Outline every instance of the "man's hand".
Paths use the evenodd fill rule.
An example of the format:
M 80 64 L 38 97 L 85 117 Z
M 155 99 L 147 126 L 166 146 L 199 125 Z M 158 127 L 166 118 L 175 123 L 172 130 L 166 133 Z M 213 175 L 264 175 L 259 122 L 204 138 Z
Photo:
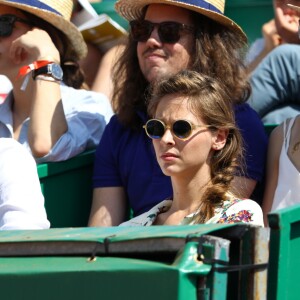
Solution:
M 294 13 L 285 13 L 281 7 L 275 7 L 275 20 L 278 33 L 281 37 L 283 43 L 288 43 L 299 44 L 300 42 L 298 35 L 299 19 L 299 17 Z

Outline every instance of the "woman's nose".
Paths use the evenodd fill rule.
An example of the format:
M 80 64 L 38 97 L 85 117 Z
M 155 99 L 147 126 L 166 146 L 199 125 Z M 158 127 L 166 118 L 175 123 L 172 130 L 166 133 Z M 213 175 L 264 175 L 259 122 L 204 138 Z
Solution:
M 166 144 L 172 145 L 176 143 L 175 142 L 173 134 L 170 129 L 166 128 L 166 130 L 164 134 L 161 139 L 161 143 L 162 142 Z

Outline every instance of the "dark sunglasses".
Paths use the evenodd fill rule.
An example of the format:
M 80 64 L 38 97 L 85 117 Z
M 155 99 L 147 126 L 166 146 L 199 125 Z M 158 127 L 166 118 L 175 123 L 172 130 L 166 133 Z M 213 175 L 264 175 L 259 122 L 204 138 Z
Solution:
M 12 33 L 14 26 L 15 22 L 21 22 L 30 25 L 32 25 L 29 21 L 25 20 L 14 15 L 6 14 L 0 16 L 0 37 L 9 37 Z
M 175 136 L 179 139 L 183 140 L 188 139 L 191 135 L 193 130 L 199 127 L 205 128 L 207 129 L 216 127 L 209 125 L 195 125 L 190 122 L 186 120 L 178 120 L 174 122 L 170 127 L 170 125 L 166 125 L 163 121 L 156 119 L 149 119 L 143 127 L 145 130 L 147 135 L 152 139 L 161 139 L 165 133 L 167 129 L 170 129 Z
M 134 40 L 140 42 L 144 42 L 148 40 L 154 28 L 158 27 L 157 31 L 161 42 L 164 43 L 169 43 L 173 44 L 179 41 L 180 37 L 181 37 L 180 33 L 183 31 L 194 32 L 194 27 L 192 26 L 179 23 L 170 21 L 166 22 L 158 23 L 153 23 L 149 21 L 143 20 L 139 21 L 135 20 L 130 22 L 131 34 Z

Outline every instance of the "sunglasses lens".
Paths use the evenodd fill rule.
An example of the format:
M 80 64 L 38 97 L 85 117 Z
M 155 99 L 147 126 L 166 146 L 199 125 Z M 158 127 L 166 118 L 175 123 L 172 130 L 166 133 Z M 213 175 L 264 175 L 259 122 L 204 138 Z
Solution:
M 11 35 L 13 27 L 13 25 L 9 19 L 7 17 L 3 16 L 1 17 L 0 18 L 0 36 L 2 37 L 6 37 Z
M 180 25 L 179 23 L 171 22 L 165 22 L 161 24 L 160 23 L 158 30 L 158 32 L 161 42 L 166 43 L 175 43 L 179 41 L 180 37 Z
M 150 36 L 153 29 L 153 25 L 151 23 L 143 21 L 141 22 L 139 22 L 134 21 L 130 23 L 131 29 L 131 34 L 134 40 L 140 42 L 145 42 Z
M 148 136 L 152 138 L 153 139 L 160 139 L 164 135 L 165 129 L 164 124 L 157 120 L 151 120 L 147 122 L 146 129 Z
M 173 131 L 176 136 L 181 139 L 184 139 L 190 136 L 192 129 L 190 123 L 184 120 L 177 120 L 173 125 Z

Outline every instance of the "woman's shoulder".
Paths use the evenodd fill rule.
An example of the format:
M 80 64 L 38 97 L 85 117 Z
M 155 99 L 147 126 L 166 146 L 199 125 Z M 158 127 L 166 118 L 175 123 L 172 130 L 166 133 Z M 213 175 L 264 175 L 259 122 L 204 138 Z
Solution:
M 219 212 L 219 218 L 217 223 L 240 223 L 238 222 L 246 223 L 250 223 L 256 225 L 263 226 L 263 214 L 260 205 L 256 202 L 250 199 L 243 199 L 235 198 L 224 202 L 222 207 Z
M 156 219 L 159 214 L 166 211 L 170 208 L 172 201 L 173 200 L 164 200 L 153 207 L 148 211 L 123 223 L 118 226 L 125 226 L 129 227 L 138 226 L 150 226 L 154 223 Z

